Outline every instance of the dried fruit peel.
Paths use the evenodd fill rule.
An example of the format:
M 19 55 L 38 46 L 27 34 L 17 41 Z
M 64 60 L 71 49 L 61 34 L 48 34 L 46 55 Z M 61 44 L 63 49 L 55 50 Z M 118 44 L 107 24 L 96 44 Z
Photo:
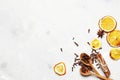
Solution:
M 107 42 L 111 45 L 109 46 L 115 47 L 119 47 L 120 45 L 120 30 L 115 30 L 107 34 Z
M 116 60 L 120 59 L 120 48 L 112 48 L 110 51 L 110 57 L 115 60 Z
M 60 76 L 62 76 L 66 74 L 66 66 L 64 62 L 61 62 L 57 63 L 54 67 L 54 72 Z
M 99 20 L 99 27 L 106 32 L 110 32 L 114 30 L 116 27 L 117 23 L 115 19 L 111 16 L 104 16 L 103 18 Z
M 91 45 L 92 49 L 99 49 L 101 46 L 101 41 L 98 39 L 96 38 L 90 42 L 90 47 Z

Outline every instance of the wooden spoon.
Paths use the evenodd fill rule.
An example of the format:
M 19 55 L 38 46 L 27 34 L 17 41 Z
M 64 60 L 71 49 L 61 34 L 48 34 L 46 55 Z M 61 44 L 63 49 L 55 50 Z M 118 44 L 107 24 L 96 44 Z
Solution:
M 97 70 L 96 70 L 92 64 L 92 60 L 90 56 L 85 53 L 81 53 L 80 58 L 82 63 L 88 66 L 92 67 L 92 68 L 96 74 L 99 74 Z
M 80 67 L 80 74 L 84 76 L 91 76 L 89 75 L 95 76 L 103 80 L 111 80 L 113 79 L 107 78 L 98 74 L 96 74 L 92 72 L 86 67 L 82 67 L 81 69 Z

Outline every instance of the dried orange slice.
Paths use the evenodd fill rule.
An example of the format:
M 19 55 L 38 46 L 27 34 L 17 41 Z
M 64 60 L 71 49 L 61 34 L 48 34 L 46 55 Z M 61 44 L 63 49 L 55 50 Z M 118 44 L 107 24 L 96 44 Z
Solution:
M 90 42 L 90 47 L 91 45 L 92 49 L 99 49 L 101 46 L 101 41 L 98 39 L 96 38 Z
M 112 48 L 110 51 L 110 57 L 115 60 L 116 60 L 120 59 L 120 48 Z
M 61 62 L 57 63 L 54 67 L 54 72 L 60 76 L 62 76 L 66 74 L 66 67 L 64 62 Z
M 117 23 L 115 19 L 111 16 L 107 16 L 103 17 L 103 18 L 99 20 L 99 26 L 102 30 L 106 32 L 110 32 L 116 28 Z
M 119 47 L 120 45 L 120 30 L 115 30 L 107 34 L 107 42 L 111 45 L 109 46 L 115 47 Z

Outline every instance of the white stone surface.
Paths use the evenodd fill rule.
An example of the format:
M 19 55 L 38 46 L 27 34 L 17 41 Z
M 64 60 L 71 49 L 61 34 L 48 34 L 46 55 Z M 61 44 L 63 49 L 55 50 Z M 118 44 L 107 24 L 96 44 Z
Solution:
M 82 52 L 89 52 L 90 54 L 90 47 L 85 43 L 96 37 L 96 33 L 98 29 L 98 23 L 99 19 L 106 15 L 110 15 L 116 18 L 118 24 L 117 28 L 120 29 L 120 9 L 119 11 L 120 5 L 120 0 L 0 0 L 0 80 L 100 80 L 94 77 L 82 77 L 79 73 L 79 68 L 75 68 L 74 72 L 71 72 L 71 67 L 73 63 L 74 56 L 73 53 L 75 52 L 79 54 Z M 109 51 L 111 48 L 107 43 L 105 37 L 102 39 L 102 43 L 103 50 L 102 48 L 102 53 L 110 68 L 111 72 L 111 77 L 115 80 L 120 80 L 120 60 L 118 61 L 113 61 L 109 56 Z M 65 62 L 67 67 L 67 71 L 66 75 L 61 77 L 56 75 L 53 70 L 53 65 L 61 61 Z M 80 45 L 81 46 L 77 47 L 73 44 L 72 37 L 75 37 L 75 41 L 77 41 Z M 91 29 L 91 33 L 90 34 L 86 33 L 89 28 Z M 59 52 L 61 47 L 63 48 L 63 53 Z

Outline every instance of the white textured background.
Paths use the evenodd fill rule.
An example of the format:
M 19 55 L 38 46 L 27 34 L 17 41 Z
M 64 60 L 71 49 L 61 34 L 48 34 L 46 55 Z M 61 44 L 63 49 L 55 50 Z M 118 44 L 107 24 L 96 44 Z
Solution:
M 90 53 L 90 47 L 85 43 L 96 37 L 96 33 L 98 29 L 98 20 L 104 16 L 109 15 L 113 16 L 117 20 L 118 24 L 117 28 L 120 29 L 120 0 L 0 0 L 0 80 L 99 80 L 98 78 L 92 77 L 85 78 L 80 75 L 79 72 L 79 67 L 74 70 L 74 72 L 71 72 L 71 67 L 73 63 L 74 57 L 73 53 L 75 52 L 79 54 L 82 52 L 86 52 Z M 101 52 L 102 52 L 103 56 L 108 64 L 112 73 L 111 76 L 114 80 L 120 80 L 120 61 L 113 61 L 109 56 L 109 51 L 111 48 L 107 43 L 105 37 L 102 40 L 102 46 L 103 48 Z M 66 75 L 61 77 L 56 75 L 53 70 L 53 66 L 57 63 L 62 61 L 66 63 L 67 71 Z M 79 43 L 80 46 L 78 47 L 75 46 L 72 40 L 72 37 L 75 37 L 75 41 Z M 88 35 L 87 31 L 89 27 L 91 29 L 91 33 L 89 34 Z M 59 52 L 61 47 L 63 48 L 63 53 Z

